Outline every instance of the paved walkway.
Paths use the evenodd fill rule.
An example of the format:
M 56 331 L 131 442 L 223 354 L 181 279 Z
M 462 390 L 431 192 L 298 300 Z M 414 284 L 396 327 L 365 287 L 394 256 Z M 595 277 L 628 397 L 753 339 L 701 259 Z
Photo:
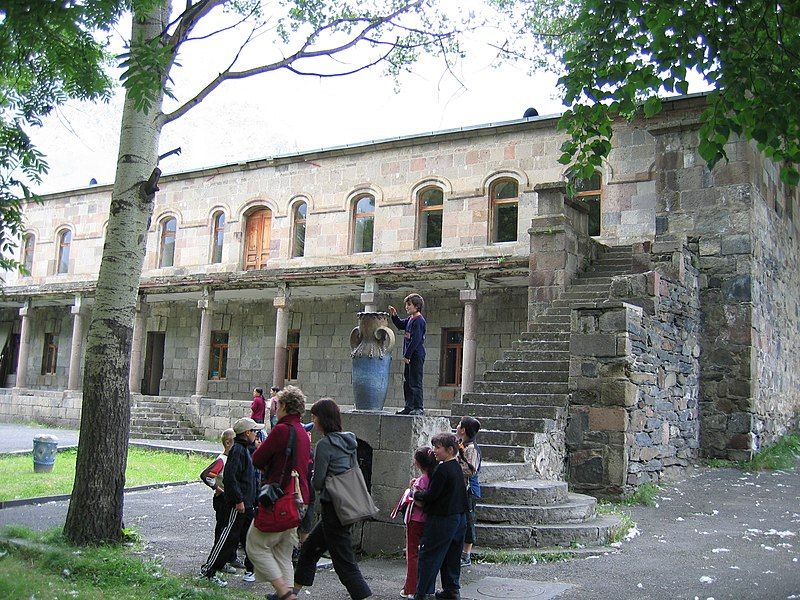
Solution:
M 40 427 L 13 423 L 0 423 L 0 453 L 24 451 L 31 451 L 33 446 L 33 437 L 42 434 L 49 434 L 57 436 L 59 447 L 74 446 L 78 443 L 78 430 L 55 428 L 44 426 Z M 186 441 L 165 441 L 149 439 L 130 439 L 132 443 L 149 445 L 147 446 L 214 452 L 218 452 L 222 446 L 218 443 L 204 440 Z
M 555 596 L 508 591 L 498 596 L 490 576 L 570 586 L 556 598 L 560 600 L 607 600 L 611 598 L 638 600 L 767 600 L 800 599 L 800 471 L 749 473 L 736 470 L 702 468 L 683 481 L 664 487 L 656 508 L 634 507 L 629 510 L 641 533 L 606 555 L 547 564 L 521 565 L 476 564 L 462 572 L 462 586 L 486 590 L 485 594 L 474 594 L 463 598 L 514 598 L 530 600 Z M 163 560 L 168 568 L 178 573 L 195 574 L 208 552 L 214 529 L 209 490 L 200 483 L 125 494 L 125 525 L 138 528 L 146 542 L 142 555 Z M 405 568 L 403 560 L 369 558 L 360 563 L 377 600 L 398 599 Z M 67 508 L 67 501 L 0 510 L 0 524 L 19 523 L 39 529 L 63 526 Z M 347 600 L 346 593 L 333 572 L 321 572 L 309 594 L 300 598 L 334 600 Z M 272 591 L 267 584 L 249 584 L 256 593 Z M 235 575 L 229 578 L 233 586 L 247 586 Z

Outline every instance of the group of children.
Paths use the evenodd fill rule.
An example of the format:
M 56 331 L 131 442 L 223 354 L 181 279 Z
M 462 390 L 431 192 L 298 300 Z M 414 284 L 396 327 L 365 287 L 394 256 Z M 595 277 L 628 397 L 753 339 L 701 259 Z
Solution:
M 407 571 L 401 596 L 410 599 L 423 600 L 427 598 L 460 599 L 460 569 L 471 564 L 471 550 L 476 540 L 475 507 L 481 495 L 479 480 L 482 454 L 475 440 L 481 425 L 477 419 L 466 416 L 460 420 L 455 433 L 441 433 L 432 437 L 431 445 L 418 448 L 414 454 L 414 464 L 421 476 L 411 480 L 409 488 L 400 503 L 405 509 Z M 253 401 L 253 418 L 238 420 L 233 429 L 222 432 L 223 451 L 201 475 L 202 480 L 214 490 L 213 505 L 217 516 L 214 549 L 222 549 L 220 538 L 229 534 L 230 524 L 224 501 L 224 473 L 227 459 L 237 440 L 246 432 L 253 436 L 253 446 L 258 445 L 254 437 L 263 431 L 263 422 L 279 389 L 272 388 L 273 396 L 267 404 L 260 389 L 256 388 Z M 216 576 L 216 570 L 232 573 L 238 568 L 245 568 L 244 581 L 255 581 L 252 564 L 246 556 L 244 564 L 237 558 L 236 551 L 240 531 L 247 531 L 249 522 L 236 532 L 237 543 L 224 543 L 226 557 L 216 556 L 204 566 L 204 574 L 220 585 L 226 584 Z M 441 577 L 442 590 L 435 592 L 437 572 Z M 300 531 L 302 541 L 309 524 Z
M 404 598 L 422 600 L 431 596 L 440 599 L 460 599 L 460 568 L 471 564 L 471 549 L 476 540 L 475 523 L 475 508 L 480 495 L 479 474 L 481 463 L 481 452 L 475 440 L 481 423 L 473 417 L 462 417 L 455 434 L 441 433 L 431 438 L 431 447 L 423 446 L 414 451 L 414 464 L 421 474 L 410 482 L 410 487 L 399 503 L 405 506 L 407 574 L 401 594 Z M 434 593 L 437 572 L 441 576 L 442 590 Z

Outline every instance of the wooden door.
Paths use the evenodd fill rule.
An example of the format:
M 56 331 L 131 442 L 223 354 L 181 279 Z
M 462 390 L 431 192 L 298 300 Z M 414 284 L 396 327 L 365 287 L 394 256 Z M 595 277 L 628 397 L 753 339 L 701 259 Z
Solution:
M 246 224 L 244 270 L 260 269 L 265 267 L 269 258 L 270 248 L 271 216 L 271 211 L 268 209 L 261 209 L 250 214 L 247 218 Z

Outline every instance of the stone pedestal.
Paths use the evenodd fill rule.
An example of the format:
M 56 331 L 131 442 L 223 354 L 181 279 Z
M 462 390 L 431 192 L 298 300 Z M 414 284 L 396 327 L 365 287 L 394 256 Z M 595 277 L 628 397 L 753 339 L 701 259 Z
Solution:
M 371 493 L 380 512 L 376 520 L 357 525 L 363 529 L 362 544 L 363 550 L 369 553 L 386 552 L 395 552 L 405 547 L 405 529 L 401 519 L 392 520 L 390 514 L 400 496 L 407 487 L 411 478 L 419 475 L 413 465 L 413 454 L 418 446 L 429 445 L 431 436 L 441 432 L 451 431 L 449 420 L 444 417 L 425 416 L 417 417 L 381 413 L 347 412 L 342 414 L 344 430 L 352 432 L 372 450 Z

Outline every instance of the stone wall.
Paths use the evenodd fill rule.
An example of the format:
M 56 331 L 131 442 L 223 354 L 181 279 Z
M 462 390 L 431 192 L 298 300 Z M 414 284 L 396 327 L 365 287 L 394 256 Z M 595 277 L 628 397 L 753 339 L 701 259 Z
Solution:
M 80 424 L 80 417 L 82 401 L 82 396 L 81 392 L 57 391 L 50 391 L 38 389 L 18 389 L 0 389 L 0 422 L 25 421 L 32 421 L 60 427 L 78 428 Z
M 700 320 L 696 242 L 693 248 L 668 242 L 654 244 L 649 261 L 654 270 L 634 275 L 613 278 L 612 301 L 573 308 L 572 315 L 570 378 L 571 395 L 567 434 L 569 480 L 573 488 L 602 496 L 620 496 L 641 483 L 659 481 L 685 466 L 699 454 L 699 342 Z
M 766 164 L 761 156 L 753 151 L 755 199 L 753 203 L 752 254 L 752 350 L 753 400 L 751 410 L 739 416 L 736 429 L 731 431 L 728 454 L 734 457 L 747 458 L 752 452 L 772 443 L 800 425 L 800 275 L 800 236 L 794 207 L 797 203 L 798 189 L 785 188 L 779 180 L 777 166 Z

